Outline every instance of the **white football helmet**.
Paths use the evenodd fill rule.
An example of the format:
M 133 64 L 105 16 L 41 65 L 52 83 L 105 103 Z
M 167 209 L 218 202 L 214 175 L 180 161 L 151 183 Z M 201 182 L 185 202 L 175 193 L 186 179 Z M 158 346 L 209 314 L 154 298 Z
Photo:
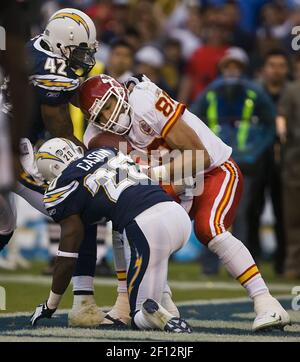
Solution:
M 96 29 L 92 20 L 83 12 L 76 9 L 68 8 L 64 8 L 54 13 L 49 20 L 43 35 L 43 39 L 48 45 L 51 51 L 58 55 L 63 56 L 66 60 L 71 68 L 75 70 L 82 69 L 82 76 L 87 74 L 95 64 L 95 60 L 94 55 L 97 50 L 98 43 L 96 39 Z
M 51 182 L 55 178 L 61 174 L 66 167 L 74 161 L 79 159 L 83 157 L 84 153 L 82 148 L 76 145 L 69 140 L 62 138 L 53 138 L 46 142 L 41 146 L 36 154 L 36 162 L 39 173 L 41 174 L 46 181 Z

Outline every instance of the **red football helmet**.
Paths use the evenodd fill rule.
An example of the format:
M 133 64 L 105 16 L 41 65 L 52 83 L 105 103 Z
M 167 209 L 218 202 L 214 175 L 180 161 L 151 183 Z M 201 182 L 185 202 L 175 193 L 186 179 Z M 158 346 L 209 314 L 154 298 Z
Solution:
M 105 74 L 101 74 L 90 78 L 83 82 L 79 90 L 79 95 L 80 107 L 87 117 L 89 122 L 92 123 L 103 131 L 107 131 L 113 133 L 123 135 L 130 129 L 132 121 L 130 115 L 131 107 L 128 102 L 127 90 L 118 82 L 113 78 Z M 117 102 L 114 110 L 106 123 L 101 122 L 98 118 L 99 113 L 105 104 L 112 96 L 116 98 Z

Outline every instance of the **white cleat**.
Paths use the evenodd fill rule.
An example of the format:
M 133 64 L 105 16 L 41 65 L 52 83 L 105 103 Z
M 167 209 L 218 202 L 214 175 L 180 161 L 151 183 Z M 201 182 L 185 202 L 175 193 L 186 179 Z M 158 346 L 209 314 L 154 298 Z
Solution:
M 97 327 L 103 322 L 105 315 L 101 310 L 96 304 L 95 301 L 90 298 L 84 298 L 82 295 L 82 300 L 79 302 L 73 304 L 73 306 L 68 315 L 68 323 L 69 327 L 86 327 L 84 328 Z M 91 297 L 90 295 L 85 297 Z
M 277 300 L 269 294 L 259 296 L 254 299 L 255 306 L 255 310 L 257 315 L 255 319 L 253 324 L 252 329 L 255 332 L 259 331 L 263 331 L 271 329 L 281 329 L 283 330 L 286 325 L 291 325 L 290 316 Z
M 114 325 L 118 326 L 120 322 L 126 325 L 129 325 L 131 321 L 130 314 L 130 309 L 128 295 L 127 293 L 118 293 L 118 296 L 114 306 L 113 307 L 105 316 L 105 317 L 101 325 Z
M 173 315 L 155 301 L 151 299 L 147 299 L 142 306 L 142 312 L 145 318 L 149 324 L 153 326 L 153 329 L 156 329 L 168 332 L 177 333 L 191 333 L 192 329 L 186 321 Z

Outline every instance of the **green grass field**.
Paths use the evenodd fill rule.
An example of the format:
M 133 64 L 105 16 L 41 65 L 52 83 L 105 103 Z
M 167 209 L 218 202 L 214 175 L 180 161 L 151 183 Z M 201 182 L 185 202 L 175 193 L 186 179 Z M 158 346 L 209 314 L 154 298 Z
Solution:
M 246 297 L 244 289 L 228 275 L 224 269 L 222 269 L 219 276 L 206 277 L 200 274 L 200 266 L 196 263 L 171 263 L 169 271 L 169 280 L 178 282 L 184 285 L 184 282 L 200 282 L 202 287 L 194 288 L 195 287 L 181 289 L 182 286 L 176 288 L 176 284 L 172 289 L 173 297 L 176 302 L 191 300 Z M 47 298 L 51 281 L 51 279 L 46 277 L 40 278 L 41 272 L 46 264 L 35 262 L 30 269 L 13 271 L 0 271 L 0 285 L 6 289 L 6 295 L 7 299 L 6 306 L 6 313 L 16 312 L 31 311 L 40 302 Z M 95 291 L 96 299 L 98 304 L 108 306 L 113 304 L 116 296 L 116 288 L 113 279 L 103 279 L 111 282 L 112 285 L 95 285 Z M 274 276 L 270 265 L 266 264 L 261 268 L 266 280 L 272 283 L 284 283 Z M 61 308 L 66 309 L 71 307 L 72 303 L 72 290 L 70 285 L 62 301 Z M 218 282 L 230 283 L 231 288 L 227 289 L 217 286 Z M 287 294 L 287 291 L 272 289 L 275 294 Z M 27 276 L 26 283 L 18 281 Z M 288 288 L 289 283 L 284 282 Z M 42 281 L 38 283 L 39 277 Z M 290 282 L 291 288 L 294 284 Z M 12 277 L 11 281 L 6 280 Z
M 180 305 L 180 309 L 184 317 L 188 319 L 194 328 L 194 333 L 189 336 L 173 336 L 172 340 L 184 341 L 205 340 L 270 340 L 275 341 L 300 339 L 300 311 L 292 311 L 292 315 L 295 322 L 292 327 L 287 327 L 287 332 L 278 332 L 274 335 L 268 334 L 258 338 L 251 333 L 251 326 L 254 315 L 251 304 L 246 297 L 246 293 L 241 286 L 228 275 L 225 270 L 221 270 L 220 276 L 206 277 L 200 275 L 200 266 L 196 263 L 171 263 L 169 270 L 169 279 L 174 301 Z M 126 339 L 131 340 L 139 339 L 144 340 L 168 340 L 170 335 L 160 332 L 129 332 L 117 331 L 86 330 L 80 334 L 77 329 L 67 328 L 67 318 L 65 312 L 60 313 L 43 328 L 31 329 L 28 324 L 30 312 L 34 310 L 35 306 L 47 298 L 52 278 L 41 276 L 41 270 L 46 266 L 42 263 L 33 263 L 31 269 L 12 271 L 0 271 L 0 286 L 4 287 L 6 292 L 6 311 L 0 311 L 0 340 L 56 340 L 122 340 Z M 291 291 L 296 282 L 287 282 L 282 279 L 275 277 L 269 264 L 265 264 L 260 268 L 267 281 L 273 294 L 285 296 L 283 300 L 287 308 L 290 308 L 292 296 Z M 95 294 L 98 305 L 107 307 L 113 305 L 116 297 L 116 280 L 112 278 L 95 278 Z M 70 309 L 72 305 L 72 294 L 71 287 L 69 287 L 60 306 L 60 310 Z

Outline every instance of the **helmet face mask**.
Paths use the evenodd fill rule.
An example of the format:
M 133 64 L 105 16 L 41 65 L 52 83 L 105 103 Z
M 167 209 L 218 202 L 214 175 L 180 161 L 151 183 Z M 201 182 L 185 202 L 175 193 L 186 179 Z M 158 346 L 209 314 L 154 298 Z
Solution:
M 69 66 L 75 71 L 82 70 L 81 74 L 77 72 L 76 73 L 79 77 L 85 76 L 89 73 L 96 63 L 94 55 L 96 51 L 96 46 L 93 48 L 88 47 L 86 43 L 78 46 L 69 46 L 65 47 L 69 50 L 69 56 L 67 60 Z

